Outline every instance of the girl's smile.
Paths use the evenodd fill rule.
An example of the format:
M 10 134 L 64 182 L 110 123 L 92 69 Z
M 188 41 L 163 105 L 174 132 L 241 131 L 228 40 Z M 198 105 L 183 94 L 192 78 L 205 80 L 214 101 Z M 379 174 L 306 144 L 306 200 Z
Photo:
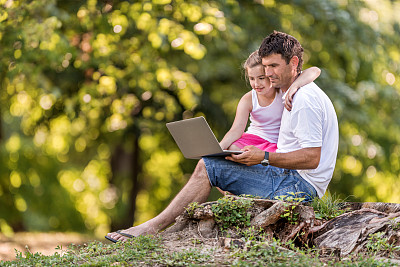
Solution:
M 254 67 L 248 67 L 247 70 L 247 74 L 251 87 L 258 93 L 256 94 L 261 94 L 274 93 L 275 89 L 271 88 L 270 82 L 268 78 L 266 76 L 264 71 L 264 67 L 262 65 L 258 65 Z

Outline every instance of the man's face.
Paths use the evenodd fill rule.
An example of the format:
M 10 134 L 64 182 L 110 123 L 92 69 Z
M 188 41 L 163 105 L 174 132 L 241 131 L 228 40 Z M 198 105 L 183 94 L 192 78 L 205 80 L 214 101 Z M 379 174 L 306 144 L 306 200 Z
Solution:
M 273 54 L 262 58 L 262 63 L 265 70 L 265 74 L 269 79 L 272 87 L 281 89 L 284 91 L 286 91 L 294 80 L 296 75 L 296 68 L 293 68 L 293 64 L 292 60 L 287 64 L 280 54 Z

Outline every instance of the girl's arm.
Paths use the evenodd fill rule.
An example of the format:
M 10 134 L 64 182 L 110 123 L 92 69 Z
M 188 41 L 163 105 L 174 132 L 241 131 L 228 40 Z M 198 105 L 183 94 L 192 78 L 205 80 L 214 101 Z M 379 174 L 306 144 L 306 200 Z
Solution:
M 307 84 L 312 82 L 317 78 L 318 78 L 321 72 L 321 70 L 317 67 L 310 67 L 302 72 L 299 77 L 295 80 L 289 88 L 285 98 L 285 108 L 289 111 L 291 110 L 293 97 L 299 88 Z
M 244 131 L 248 121 L 249 115 L 252 109 L 252 96 L 251 91 L 243 96 L 239 102 L 237 107 L 236 114 L 235 118 L 230 130 L 226 134 L 220 143 L 221 149 L 226 149 L 235 141 L 241 137 Z

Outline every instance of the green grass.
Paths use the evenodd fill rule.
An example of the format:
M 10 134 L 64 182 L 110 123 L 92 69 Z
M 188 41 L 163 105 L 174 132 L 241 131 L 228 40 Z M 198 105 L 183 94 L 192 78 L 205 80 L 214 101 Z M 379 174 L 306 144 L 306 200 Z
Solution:
M 274 240 L 270 242 L 251 242 L 248 250 L 238 250 L 236 254 L 231 255 L 236 258 L 233 263 L 233 266 L 321 266 L 324 264 L 318 258 L 311 254 L 307 254 L 303 251 L 296 249 L 283 249 L 282 244 L 278 240 Z
M 221 248 L 218 244 L 218 239 L 204 239 L 200 237 L 184 238 L 179 237 L 177 241 L 168 240 L 168 246 L 164 245 L 162 237 L 152 236 L 140 236 L 133 239 L 129 242 L 121 242 L 114 244 L 95 241 L 82 246 L 71 246 L 66 249 L 58 247 L 57 252 L 49 256 L 38 253 L 33 254 L 28 250 L 24 253 L 16 250 L 16 261 L 1 261 L 0 266 L 121 266 L 255 266 L 389 266 L 398 266 L 398 264 L 393 264 L 388 260 L 376 260 L 374 256 L 386 256 L 391 257 L 399 248 L 393 245 L 388 244 L 388 240 L 380 233 L 372 235 L 368 238 L 367 249 L 364 254 L 351 255 L 339 261 L 332 255 L 319 255 L 320 250 L 306 247 L 296 247 L 294 241 L 283 243 L 277 239 L 270 240 L 263 230 L 252 227 L 248 227 L 250 223 L 250 216 L 248 210 L 252 205 L 253 199 L 222 198 L 212 205 L 216 221 L 222 232 L 228 229 L 237 231 L 241 237 L 242 248 L 233 246 L 229 249 Z M 340 206 L 341 200 L 329 194 L 322 199 L 314 201 L 312 205 L 320 218 L 329 219 L 337 216 L 345 212 Z M 189 214 L 199 207 L 197 203 L 186 209 Z M 400 228 L 398 223 L 392 221 L 392 229 Z M 181 249 L 176 248 L 186 246 Z
M 318 250 L 295 248 L 293 244 L 281 244 L 278 240 L 268 241 L 247 241 L 247 249 L 232 248 L 228 251 L 220 249 L 217 254 L 218 246 L 214 249 L 202 249 L 202 245 L 194 247 L 178 252 L 172 252 L 163 246 L 162 240 L 159 237 L 149 236 L 136 237 L 132 242 L 128 242 L 113 244 L 108 244 L 97 241 L 89 243 L 83 246 L 72 246 L 65 250 L 59 247 L 57 252 L 53 255 L 49 256 L 45 256 L 39 253 L 32 254 L 28 251 L 24 253 L 18 252 L 14 261 L 0 262 L 0 266 L 108 266 L 112 265 L 125 266 L 219 266 L 223 265 L 230 266 L 347 266 L 398 266 L 389 262 L 376 260 L 371 255 L 362 257 L 356 256 L 337 262 L 332 259 L 326 260 L 321 260 L 318 256 Z
M 324 219 L 328 220 L 336 217 L 346 212 L 346 210 L 342 208 L 342 203 L 346 200 L 343 200 L 336 196 L 335 194 L 333 195 L 328 192 L 323 198 L 319 199 L 320 198 L 315 198 L 311 203 L 311 205 L 314 209 L 315 213 L 315 217 L 318 219 Z
M 16 251 L 16 261 L 0 262 L 0 266 L 71 266 L 75 265 L 84 266 L 109 266 L 112 264 L 125 266 L 140 265 L 146 265 L 151 266 L 155 265 L 168 266 L 183 266 L 201 264 L 212 260 L 209 255 L 203 254 L 191 249 L 178 253 L 174 252 L 169 254 L 165 254 L 160 238 L 149 236 L 142 236 L 135 238 L 134 242 L 120 242 L 116 244 L 107 244 L 97 241 L 89 243 L 84 246 L 80 246 L 76 247 L 72 246 L 65 250 L 60 247 L 56 248 L 60 251 L 50 256 L 46 256 L 39 253 L 34 254 L 27 251 L 24 256 L 22 252 Z

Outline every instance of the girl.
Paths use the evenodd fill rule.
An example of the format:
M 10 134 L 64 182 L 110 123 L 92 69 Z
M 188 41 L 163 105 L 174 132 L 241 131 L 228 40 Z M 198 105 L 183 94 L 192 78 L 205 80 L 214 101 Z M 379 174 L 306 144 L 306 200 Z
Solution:
M 300 76 L 296 79 L 287 91 L 284 105 L 282 100 L 283 94 L 281 90 L 270 87 L 269 79 L 265 75 L 264 68 L 262 64 L 261 59 L 258 55 L 258 51 L 254 51 L 249 57 L 242 66 L 251 86 L 252 90 L 244 95 L 239 102 L 233 124 L 231 128 L 224 137 L 220 143 L 222 149 L 239 150 L 245 146 L 252 145 L 269 152 L 276 152 L 281 119 L 284 106 L 289 110 L 291 109 L 291 103 L 293 96 L 300 87 L 314 81 L 320 74 L 320 69 L 316 67 L 312 67 L 303 71 Z M 244 132 L 248 120 L 250 114 L 250 124 L 246 132 Z

